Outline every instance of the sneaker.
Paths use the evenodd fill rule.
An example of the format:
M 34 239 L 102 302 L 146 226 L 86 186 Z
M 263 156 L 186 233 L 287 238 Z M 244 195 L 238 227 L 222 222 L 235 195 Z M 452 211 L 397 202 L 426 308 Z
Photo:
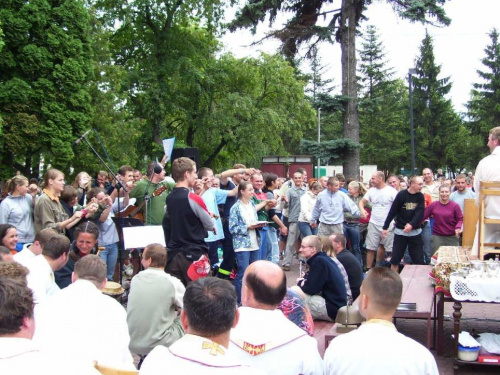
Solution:
M 291 265 L 289 264 L 285 264 L 280 267 L 285 271 L 290 271 L 291 269 Z

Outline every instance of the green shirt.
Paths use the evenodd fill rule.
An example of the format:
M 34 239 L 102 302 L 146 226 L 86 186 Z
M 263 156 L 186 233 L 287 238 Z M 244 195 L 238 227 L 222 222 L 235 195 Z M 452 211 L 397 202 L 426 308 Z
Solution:
M 148 180 L 140 180 L 136 185 L 134 189 L 130 192 L 130 198 L 136 198 L 136 206 L 142 206 L 141 211 L 143 213 L 145 225 L 161 225 L 165 213 L 166 199 L 167 195 L 172 191 L 176 184 L 172 182 L 163 181 L 157 184 L 151 183 L 148 189 L 148 194 L 150 198 L 149 202 L 143 205 L 146 188 L 148 184 Z M 146 208 L 147 210 L 147 218 L 146 215 Z

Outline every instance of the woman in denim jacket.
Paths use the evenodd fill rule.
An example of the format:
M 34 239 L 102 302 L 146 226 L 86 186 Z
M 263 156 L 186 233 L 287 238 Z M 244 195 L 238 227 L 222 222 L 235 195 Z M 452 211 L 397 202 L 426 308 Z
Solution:
M 229 230 L 233 237 L 233 243 L 237 264 L 237 274 L 234 283 L 238 299 L 238 303 L 241 303 L 241 295 L 242 279 L 245 271 L 249 264 L 259 259 L 259 246 L 256 229 L 265 225 L 265 223 L 258 224 L 257 212 L 255 206 L 251 200 L 254 191 L 252 186 L 249 182 L 243 181 L 238 185 L 238 200 L 233 206 L 230 211 L 229 224 Z

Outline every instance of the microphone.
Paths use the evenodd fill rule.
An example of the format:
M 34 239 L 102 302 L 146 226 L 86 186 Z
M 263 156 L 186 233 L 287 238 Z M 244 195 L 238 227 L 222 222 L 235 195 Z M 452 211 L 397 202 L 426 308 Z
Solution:
M 88 130 L 88 131 L 84 133 L 81 137 L 74 142 L 73 141 L 73 146 L 75 146 L 79 144 L 91 131 L 91 129 Z
M 153 170 L 155 174 L 159 174 L 163 171 L 163 167 L 158 163 L 158 159 L 156 157 L 156 159 Z

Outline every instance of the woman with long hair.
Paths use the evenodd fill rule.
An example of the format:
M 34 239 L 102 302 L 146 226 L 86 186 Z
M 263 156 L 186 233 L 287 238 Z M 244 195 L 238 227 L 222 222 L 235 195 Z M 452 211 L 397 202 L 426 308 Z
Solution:
M 35 206 L 34 216 L 35 232 L 37 232 L 45 228 L 55 228 L 58 232 L 65 233 L 66 228 L 70 228 L 78 223 L 85 212 L 80 211 L 75 212 L 70 218 L 61 205 L 59 198 L 65 186 L 64 175 L 62 172 L 56 169 L 49 169 L 44 176 L 42 187 L 43 187 L 43 193 L 38 199 Z
M 360 234 L 360 227 L 359 229 L 360 220 L 359 216 L 355 216 L 348 212 L 344 212 L 344 218 L 343 233 L 346 239 L 346 242 L 350 242 L 352 250 L 351 251 L 359 261 L 361 265 L 363 265 L 362 256 L 360 246 L 361 241 Z M 348 195 L 351 200 L 359 207 L 359 202 L 363 197 L 366 192 L 366 190 L 363 184 L 356 181 L 351 181 L 348 186 Z
M 233 237 L 233 243 L 237 264 L 237 274 L 234 283 L 239 304 L 241 301 L 241 291 L 243 275 L 248 265 L 259 259 L 259 246 L 256 229 L 262 227 L 264 224 L 258 224 L 257 210 L 254 204 L 251 200 L 254 190 L 252 184 L 246 181 L 242 181 L 238 187 L 238 200 L 233 206 L 230 211 L 229 224 L 229 230 Z
M 87 172 L 83 171 L 76 175 L 75 179 L 72 185 L 77 190 L 78 194 L 78 204 L 81 206 L 85 206 L 87 202 L 87 195 L 90 191 L 92 187 L 91 178 Z
M 96 254 L 98 249 L 98 243 L 99 231 L 97 225 L 89 221 L 81 223 L 75 228 L 74 233 L 75 240 L 71 244 L 67 262 L 65 266 L 59 270 L 55 272 L 55 283 L 62 289 L 70 285 L 72 281 L 71 279 L 76 261 L 89 254 Z
M 22 251 L 24 244 L 32 243 L 35 237 L 33 218 L 33 211 L 35 195 L 28 194 L 28 189 L 29 183 L 26 177 L 19 175 L 14 177 L 7 182 L 7 188 L 8 194 L 0 206 L 0 224 L 10 224 L 16 228 L 18 237 L 18 242 L 16 247 L 16 251 Z
M 17 253 L 16 246 L 18 242 L 18 233 L 16 229 L 13 225 L 7 224 L 0 224 L 0 245 L 5 247 L 13 254 Z

